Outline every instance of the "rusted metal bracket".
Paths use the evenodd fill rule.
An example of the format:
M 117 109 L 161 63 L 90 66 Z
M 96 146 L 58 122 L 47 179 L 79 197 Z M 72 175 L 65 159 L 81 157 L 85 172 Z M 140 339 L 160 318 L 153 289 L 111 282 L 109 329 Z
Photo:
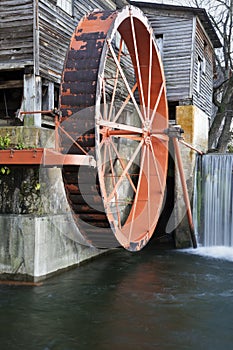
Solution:
M 40 114 L 45 114 L 43 115 L 48 114 L 46 115 L 50 114 L 50 115 L 55 117 L 55 116 L 60 114 L 59 110 L 55 108 L 56 109 L 49 110 L 45 110 L 29 111 L 20 111 L 19 114 L 22 115 Z
M 61 118 L 61 112 L 60 110 L 55 108 L 56 109 L 51 110 L 47 110 L 31 111 L 22 111 L 21 110 L 20 115 L 42 114 L 47 115 L 49 114 L 55 118 L 54 120 L 55 130 L 55 150 L 59 152 L 60 151 L 59 136 L 59 130 L 62 134 L 63 132 L 73 143 L 73 144 L 83 152 L 83 154 L 87 155 L 87 153 L 76 140 L 73 139 L 71 135 L 62 128 L 60 124 Z
M 35 148 L 31 149 L 16 150 L 14 149 L 4 150 L 0 150 L 0 165 L 19 165 L 23 166 L 32 165 L 39 165 L 45 167 L 62 167 L 65 165 L 83 165 L 87 166 L 96 167 L 96 162 L 93 156 L 86 155 L 64 154 L 53 149 L 45 148 Z
M 15 149 L 0 150 L 0 164 L 9 165 L 39 165 L 49 167 L 61 167 L 65 165 L 83 165 L 87 166 L 96 167 L 96 162 L 93 156 L 88 155 L 86 151 L 60 126 L 61 116 L 61 111 L 55 108 L 56 109 L 50 110 L 24 111 L 19 111 L 20 115 L 41 114 L 49 114 L 55 118 L 55 149 L 49 148 L 31 148 L 19 150 Z M 63 154 L 61 151 L 59 139 L 59 130 L 67 136 L 73 143 L 78 148 L 82 151 L 83 155 L 69 154 Z
M 184 130 L 179 126 L 181 125 L 170 125 L 172 126 L 168 126 L 170 127 L 164 130 L 164 134 L 165 134 L 171 138 L 175 137 L 176 138 L 179 140 L 180 139 L 182 139 L 182 135 L 184 132 Z
M 195 147 L 184 141 L 183 138 L 182 133 L 183 135 L 184 131 L 180 126 L 181 125 L 174 125 L 164 130 L 164 132 L 167 136 L 171 138 L 175 138 L 182 144 L 198 153 L 198 154 L 203 155 L 204 153 Z

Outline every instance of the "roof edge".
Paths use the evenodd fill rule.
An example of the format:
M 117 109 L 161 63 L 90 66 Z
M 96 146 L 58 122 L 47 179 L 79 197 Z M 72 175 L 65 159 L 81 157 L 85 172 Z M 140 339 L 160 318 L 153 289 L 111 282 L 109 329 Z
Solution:
M 179 10 L 187 12 L 190 12 L 199 17 L 200 20 L 210 39 L 214 47 L 215 48 L 219 48 L 223 47 L 218 36 L 205 9 L 204 8 L 200 8 L 184 6 L 177 5 L 163 4 L 147 2 L 137 1 L 129 1 L 130 4 L 139 7 L 143 7 L 154 8 L 164 10 L 173 10 L 171 11 Z

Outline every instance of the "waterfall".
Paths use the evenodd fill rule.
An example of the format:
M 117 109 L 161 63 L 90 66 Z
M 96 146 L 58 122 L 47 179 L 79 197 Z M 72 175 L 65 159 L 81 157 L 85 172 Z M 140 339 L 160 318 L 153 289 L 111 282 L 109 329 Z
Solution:
M 197 162 L 196 166 L 193 205 L 193 212 L 195 229 L 199 244 L 205 247 L 218 246 L 233 247 L 233 155 L 228 154 L 224 155 L 220 154 L 208 154 L 197 158 Z

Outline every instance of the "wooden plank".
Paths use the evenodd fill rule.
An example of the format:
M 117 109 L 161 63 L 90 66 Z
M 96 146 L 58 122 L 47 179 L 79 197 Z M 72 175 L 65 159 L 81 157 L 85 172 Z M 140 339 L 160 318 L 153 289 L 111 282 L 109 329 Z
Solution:
M 0 51 L 0 55 L 1 69 L 8 67 L 8 68 L 13 67 L 19 68 L 22 67 L 22 62 L 25 61 L 24 65 L 32 61 L 33 53 L 33 42 L 32 38 L 33 18 L 33 13 L 32 0 L 24 0 L 18 1 L 8 0 L 4 0 L 0 2 L 0 20 L 1 22 L 0 39 L 2 46 Z
M 16 5 L 18 6 L 26 4 L 31 4 L 32 2 L 32 0 L 20 0 L 20 4 L 18 0 L 1 0 L 1 7 L 6 8 L 9 6 L 10 7 L 16 6 Z
M 178 14 L 169 15 L 168 13 L 162 13 L 149 12 L 146 7 L 143 9 L 149 19 L 154 30 L 155 34 L 163 34 L 163 60 L 165 73 L 167 84 L 167 96 L 169 101 L 185 99 L 190 97 L 190 78 L 191 60 L 192 30 L 192 20 L 189 15 L 188 17 L 185 16 L 179 17 Z
M 26 65 L 32 66 L 34 61 L 32 60 L 18 60 L 13 62 L 9 62 L 9 60 L 8 60 L 5 62 L 1 60 L 1 58 L 0 57 L 1 63 L 1 70 L 6 70 L 19 69 L 23 69 L 25 66 Z

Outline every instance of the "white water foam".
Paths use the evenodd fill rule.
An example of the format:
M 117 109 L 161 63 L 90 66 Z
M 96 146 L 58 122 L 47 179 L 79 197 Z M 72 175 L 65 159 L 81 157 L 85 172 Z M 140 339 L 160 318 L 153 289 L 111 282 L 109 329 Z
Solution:
M 210 246 L 208 247 L 198 247 L 195 249 L 191 248 L 182 250 L 184 252 L 186 252 L 190 254 L 199 255 L 204 257 L 217 259 L 230 261 L 233 262 L 233 247 L 219 246 Z

